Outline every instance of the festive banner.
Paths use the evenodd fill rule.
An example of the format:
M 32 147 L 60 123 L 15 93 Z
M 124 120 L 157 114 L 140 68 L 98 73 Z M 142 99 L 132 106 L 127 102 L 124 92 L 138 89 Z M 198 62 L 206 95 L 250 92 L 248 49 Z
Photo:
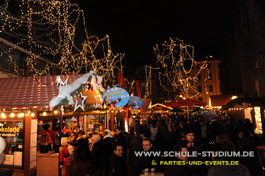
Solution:
M 129 93 L 125 90 L 121 88 L 115 87 L 113 88 L 111 88 L 104 92 L 104 93 L 102 97 L 103 101 L 108 105 L 112 107 L 119 108 L 124 106 L 129 102 L 130 96 L 129 98 Z
M 142 99 L 136 96 L 131 96 L 128 104 L 129 106 L 133 106 L 130 108 L 135 109 L 139 109 L 143 104 L 143 103 Z

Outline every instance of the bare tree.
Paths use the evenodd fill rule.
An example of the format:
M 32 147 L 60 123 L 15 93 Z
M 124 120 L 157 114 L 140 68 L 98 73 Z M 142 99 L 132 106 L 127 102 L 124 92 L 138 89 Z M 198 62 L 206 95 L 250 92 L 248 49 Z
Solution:
M 153 48 L 157 58 L 157 62 L 160 67 L 159 78 L 161 86 L 167 91 L 168 91 L 175 101 L 179 97 L 192 98 L 198 95 L 199 93 L 197 90 L 196 84 L 198 81 L 198 76 L 202 70 L 207 69 L 207 65 L 206 61 L 201 62 L 195 61 L 194 54 L 194 47 L 190 45 L 185 44 L 184 41 L 177 38 L 175 40 L 170 38 L 170 42 L 166 41 L 160 46 L 158 44 Z
M 9 65 L 5 71 L 11 72 L 22 75 L 50 75 L 52 70 L 57 70 L 57 74 L 77 74 L 82 72 L 86 72 L 92 69 L 105 76 L 105 81 L 114 82 L 115 77 L 114 70 L 122 70 L 122 59 L 125 54 L 114 54 L 111 49 L 110 41 L 108 36 L 101 38 L 94 36 L 89 36 L 86 28 L 84 11 L 76 4 L 72 3 L 68 0 L 6 0 L 0 6 L 0 56 L 8 61 Z M 24 58 L 18 59 L 16 52 L 23 53 Z M 22 70 L 21 60 L 24 62 Z

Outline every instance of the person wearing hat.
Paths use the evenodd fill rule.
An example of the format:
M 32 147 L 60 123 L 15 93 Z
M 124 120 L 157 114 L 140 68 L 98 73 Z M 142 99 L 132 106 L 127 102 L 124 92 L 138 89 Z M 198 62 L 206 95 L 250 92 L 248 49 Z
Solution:
M 200 145 L 198 141 L 196 139 L 195 132 L 192 130 L 187 130 L 183 132 L 183 136 L 184 135 L 182 139 L 181 137 L 181 143 L 183 146 L 187 146 L 189 151 L 195 151 L 193 150 L 199 151 L 200 149 Z
M 181 144 L 182 146 L 187 147 L 188 150 L 190 154 L 195 151 L 199 153 L 201 152 L 201 146 L 198 140 L 196 140 L 196 135 L 195 137 L 196 132 L 194 132 L 191 128 L 190 130 L 186 130 L 184 133 L 184 139 L 182 139 Z M 191 165 L 193 166 L 190 166 L 191 171 L 193 174 L 197 174 L 201 175 L 205 174 L 206 169 L 207 171 L 207 166 Z M 192 156 L 187 159 L 190 161 L 201 161 L 206 159 L 200 156 Z

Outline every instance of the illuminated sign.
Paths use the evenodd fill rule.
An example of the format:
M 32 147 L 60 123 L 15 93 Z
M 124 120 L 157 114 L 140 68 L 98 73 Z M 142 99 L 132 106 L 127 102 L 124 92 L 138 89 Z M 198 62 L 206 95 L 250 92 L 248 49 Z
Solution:
M 136 96 L 131 96 L 129 101 L 128 105 L 131 106 L 132 109 L 138 109 L 142 106 L 143 102 L 142 99 Z
M 114 108 L 119 108 L 124 106 L 128 103 L 130 98 L 129 97 L 129 93 L 125 90 L 121 88 L 115 87 L 113 88 L 111 88 L 104 92 L 102 98 L 106 104 Z
M 20 132 L 20 128 L 16 127 L 10 128 L 11 127 L 7 127 L 5 128 L 1 127 L 0 130 L 0 132 Z

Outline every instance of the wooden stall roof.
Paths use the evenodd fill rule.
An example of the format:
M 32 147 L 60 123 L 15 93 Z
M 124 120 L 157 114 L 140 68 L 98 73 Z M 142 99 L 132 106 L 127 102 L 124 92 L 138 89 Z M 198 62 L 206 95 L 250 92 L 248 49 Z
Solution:
M 211 101 L 211 105 L 214 106 L 220 106 L 220 107 L 226 104 L 230 101 L 231 101 L 231 97 L 234 95 L 213 95 L 215 96 L 210 96 Z M 243 95 L 235 95 L 238 97 L 243 97 Z
M 53 76 L 49 76 L 27 77 L 20 77 L 4 78 L 0 78 L 0 108 L 21 108 L 26 107 L 24 108 L 35 107 L 42 107 L 49 106 L 50 100 L 58 95 L 59 91 L 55 82 L 58 75 Z M 68 83 L 69 85 L 78 78 L 82 76 L 81 74 L 78 75 L 60 75 L 63 81 L 69 76 Z
M 242 98 L 238 98 L 230 101 L 225 105 L 221 108 L 225 110 L 231 108 L 232 108 L 237 105 L 241 105 L 242 107 L 243 103 L 247 103 L 248 105 L 248 107 L 252 107 L 256 106 L 265 107 L 265 97 L 240 97 Z
M 149 108 L 152 109 L 168 109 L 172 110 L 174 108 L 170 107 L 169 107 L 163 104 L 157 103 L 153 105 Z

